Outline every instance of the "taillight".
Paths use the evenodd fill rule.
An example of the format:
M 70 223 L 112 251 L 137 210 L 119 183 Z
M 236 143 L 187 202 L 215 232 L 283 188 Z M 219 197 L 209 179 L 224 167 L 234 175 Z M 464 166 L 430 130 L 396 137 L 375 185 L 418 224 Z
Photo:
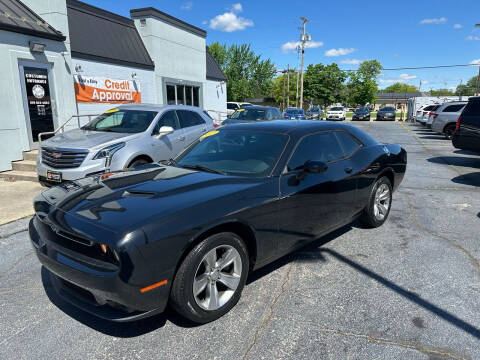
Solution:
M 426 115 L 427 113 L 427 111 L 423 111 L 423 115 Z
M 216 123 L 213 123 L 213 127 L 216 128 L 218 128 L 220 125 Z
M 430 112 L 429 115 L 429 117 L 433 117 L 434 119 L 439 115 L 433 112 Z
M 284 118 L 288 119 L 288 114 L 287 116 L 285 113 Z
M 305 118 L 305 116 L 303 115 L 298 115 L 299 118 Z
M 459 116 L 456 123 L 456 130 L 457 132 L 460 128 L 461 120 L 461 116 Z

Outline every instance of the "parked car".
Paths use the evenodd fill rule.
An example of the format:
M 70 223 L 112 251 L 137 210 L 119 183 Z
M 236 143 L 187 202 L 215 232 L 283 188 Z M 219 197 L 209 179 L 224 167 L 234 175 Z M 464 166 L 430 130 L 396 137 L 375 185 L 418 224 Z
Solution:
M 244 107 L 250 106 L 253 104 L 246 102 L 227 102 L 227 117 L 229 117 L 238 109 Z
M 337 107 L 333 107 L 327 110 L 326 116 L 326 120 L 345 120 L 346 118 L 346 111 L 344 107 L 338 106 Z
M 321 120 L 323 116 L 323 111 L 321 107 L 319 106 L 315 106 L 306 111 L 306 118 L 309 119 L 314 119 Z
M 73 305 L 102 318 L 115 321 L 131 321 L 162 312 L 168 303 L 180 314 L 194 322 L 205 323 L 216 319 L 228 312 L 238 301 L 249 273 L 358 218 L 368 227 L 379 227 L 386 221 L 391 208 L 393 191 L 397 189 L 406 173 L 407 153 L 400 145 L 380 143 L 355 126 L 316 121 L 288 121 L 282 120 L 233 125 L 219 128 L 202 136 L 166 166 L 153 164 L 62 184 L 43 192 L 33 201 L 36 212 L 29 225 L 31 242 L 39 259 L 53 280 L 54 289 Z
M 370 111 L 368 107 L 360 107 L 354 111 L 352 118 L 353 121 L 358 120 L 363 120 L 370 121 L 371 115 Z
M 300 108 L 296 108 L 292 107 L 291 108 L 287 108 L 284 113 L 283 116 L 284 119 L 293 120 L 304 120 L 306 119 L 304 110 Z
M 416 120 L 418 122 L 425 126 L 430 112 L 435 109 L 440 104 L 431 104 L 433 105 L 428 105 L 422 108 L 421 113 L 417 115 Z
M 423 117 L 426 119 L 425 124 L 428 128 L 431 128 L 433 121 L 437 116 L 436 111 L 440 108 L 441 104 L 434 106 L 431 111 L 430 111 Z
M 444 134 L 447 139 L 451 139 L 456 127 L 456 122 L 462 111 L 467 103 L 467 101 L 453 101 L 451 102 L 447 102 L 443 104 L 435 111 L 435 115 L 433 121 L 431 125 L 432 131 L 437 133 Z
M 376 121 L 381 121 L 385 120 L 390 121 L 395 121 L 396 113 L 396 111 L 394 107 L 385 106 L 377 111 L 376 117 Z
M 452 137 L 452 142 L 454 147 L 459 149 L 468 150 L 480 153 L 480 97 L 471 97 L 468 102 L 457 121 L 456 130 Z
M 37 160 L 37 171 L 40 182 L 48 186 L 55 185 L 65 180 L 74 180 L 100 173 L 118 170 L 173 158 L 201 135 L 213 129 L 213 121 L 207 113 L 196 107 L 180 105 L 157 106 L 153 105 L 132 104 L 123 105 L 105 112 L 81 128 L 60 133 L 40 143 Z
M 250 122 L 271 120 L 282 119 L 282 115 L 279 109 L 275 107 L 263 106 L 249 106 L 249 107 L 237 109 L 237 110 L 230 118 L 223 121 L 221 125 L 228 125 L 238 123 Z

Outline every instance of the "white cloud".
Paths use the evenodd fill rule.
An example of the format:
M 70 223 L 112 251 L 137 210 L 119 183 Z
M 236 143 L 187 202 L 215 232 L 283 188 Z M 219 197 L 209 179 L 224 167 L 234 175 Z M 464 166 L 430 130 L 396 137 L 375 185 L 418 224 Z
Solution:
M 478 41 L 480 40 L 480 36 L 472 35 L 468 35 L 470 36 L 467 36 L 466 40 L 475 41 L 473 40 Z
M 426 80 L 422 80 L 421 82 L 422 86 L 424 85 L 428 85 L 430 82 Z
M 181 5 L 181 9 L 184 10 L 191 10 L 193 6 L 193 2 L 192 1 L 188 1 L 186 2 Z
M 206 21 L 205 19 L 203 22 L 202 20 L 202 25 L 207 25 L 208 23 L 207 19 Z
M 460 24 L 454 24 L 453 27 L 454 29 L 458 29 L 462 28 L 462 25 Z
M 232 5 L 232 7 L 231 11 L 234 12 L 238 13 L 243 11 L 243 8 L 241 3 L 236 3 Z
M 402 74 L 395 78 L 388 78 L 380 79 L 379 82 L 382 83 L 390 83 L 403 82 L 407 82 L 411 80 L 415 79 L 418 77 L 415 75 L 411 75 L 404 73 Z M 426 83 L 424 82 L 422 82 L 422 85 Z
M 442 24 L 446 22 L 448 20 L 444 17 L 439 17 L 441 18 L 436 18 L 424 19 L 420 21 L 420 24 Z
M 283 52 L 286 52 L 294 50 L 299 46 L 301 45 L 301 41 L 291 41 L 284 43 L 281 47 Z M 305 48 L 317 48 L 323 46 L 324 43 L 321 41 L 310 41 L 305 44 Z
M 474 59 L 476 60 L 472 60 L 469 64 L 474 65 L 480 65 L 480 59 Z
M 355 49 L 353 48 L 340 48 L 336 49 L 330 49 L 325 52 L 325 56 L 334 56 L 334 57 L 338 56 L 342 56 L 347 55 L 355 51 Z
M 341 64 L 348 64 L 357 65 L 363 62 L 361 61 L 363 60 L 355 59 L 348 59 L 340 61 Z
M 245 28 L 253 26 L 254 24 L 252 20 L 237 16 L 237 13 L 242 12 L 244 7 L 239 3 L 234 3 L 230 11 L 219 15 L 210 20 L 209 28 L 226 32 L 232 32 L 240 30 L 244 30 Z

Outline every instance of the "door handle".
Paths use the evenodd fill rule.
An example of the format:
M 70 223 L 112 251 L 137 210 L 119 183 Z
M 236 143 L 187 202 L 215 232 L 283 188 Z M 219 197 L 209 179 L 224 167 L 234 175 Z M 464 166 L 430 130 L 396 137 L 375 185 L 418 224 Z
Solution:
M 184 141 L 185 140 L 185 136 L 179 136 L 177 139 L 180 141 Z
M 353 169 L 354 168 L 348 167 L 344 169 L 347 174 L 348 174 L 352 173 Z

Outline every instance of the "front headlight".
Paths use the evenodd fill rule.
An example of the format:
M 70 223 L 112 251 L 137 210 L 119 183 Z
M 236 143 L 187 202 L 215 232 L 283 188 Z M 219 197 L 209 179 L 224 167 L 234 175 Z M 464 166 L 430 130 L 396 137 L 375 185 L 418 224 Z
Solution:
M 111 158 L 114 154 L 114 153 L 125 146 L 125 142 L 121 142 L 119 143 L 113 144 L 104 148 L 97 152 L 97 153 L 93 158 L 93 160 L 105 158 Z

